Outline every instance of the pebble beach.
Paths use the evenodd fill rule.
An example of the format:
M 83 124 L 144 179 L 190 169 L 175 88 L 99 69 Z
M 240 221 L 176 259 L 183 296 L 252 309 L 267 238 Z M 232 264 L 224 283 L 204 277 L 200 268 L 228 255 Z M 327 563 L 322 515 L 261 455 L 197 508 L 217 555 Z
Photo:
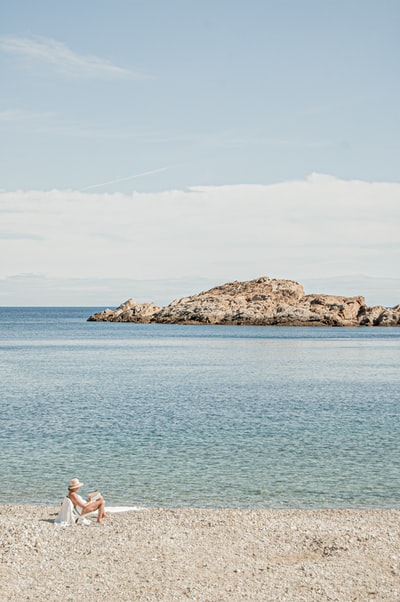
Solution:
M 399 601 L 400 594 L 400 510 L 258 510 L 140 509 L 114 514 L 101 525 L 96 524 L 59 527 L 53 525 L 57 507 L 2 505 L 0 509 L 0 599 L 6 601 L 41 600 L 67 601 L 75 599 L 162 602 L 199 601 L 203 602 L 268 601 L 308 602 L 317 601 Z

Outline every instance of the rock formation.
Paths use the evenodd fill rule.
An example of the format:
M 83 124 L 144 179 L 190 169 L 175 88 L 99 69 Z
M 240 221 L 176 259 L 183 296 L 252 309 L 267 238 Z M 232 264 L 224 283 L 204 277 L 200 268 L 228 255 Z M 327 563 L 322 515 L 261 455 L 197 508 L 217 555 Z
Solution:
M 134 299 L 130 299 L 123 303 L 116 309 L 106 309 L 100 312 L 94 314 L 88 318 L 88 321 L 98 321 L 121 322 L 149 323 L 154 320 L 151 318 L 163 309 L 153 303 L 148 303 L 138 304 Z
M 400 305 L 388 309 L 382 306 L 367 307 L 363 296 L 350 297 L 316 294 L 305 295 L 303 286 L 293 280 L 282 280 L 263 277 L 251 281 L 228 283 L 194 295 L 177 299 L 162 308 L 152 303 L 138 304 L 131 298 L 116 309 L 107 309 L 89 316 L 88 321 L 185 324 L 256 325 L 312 326 L 400 326 Z

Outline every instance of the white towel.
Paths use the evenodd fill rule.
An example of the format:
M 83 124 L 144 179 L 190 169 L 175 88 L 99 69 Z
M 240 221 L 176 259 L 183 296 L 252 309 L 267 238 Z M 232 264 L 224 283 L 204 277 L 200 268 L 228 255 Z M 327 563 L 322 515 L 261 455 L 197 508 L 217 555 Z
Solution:
M 61 504 L 61 508 L 57 516 L 54 521 L 55 525 L 60 526 L 67 526 L 73 524 L 75 524 L 77 516 L 74 512 L 74 507 L 71 500 L 66 496 Z

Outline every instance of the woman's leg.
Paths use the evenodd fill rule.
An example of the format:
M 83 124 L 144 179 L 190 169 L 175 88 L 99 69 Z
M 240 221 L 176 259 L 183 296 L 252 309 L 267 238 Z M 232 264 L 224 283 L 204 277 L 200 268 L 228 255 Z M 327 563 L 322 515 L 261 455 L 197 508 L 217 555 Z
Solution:
M 92 502 L 88 502 L 82 511 L 81 515 L 87 514 L 93 512 L 97 510 L 98 511 L 97 522 L 101 523 L 103 517 L 104 518 L 108 518 L 108 516 L 105 512 L 105 502 L 104 500 L 101 496 L 100 498 Z
M 104 518 L 108 518 L 108 516 L 105 512 L 105 503 L 103 499 L 98 509 L 98 515 L 97 522 L 101 523 L 101 520 Z

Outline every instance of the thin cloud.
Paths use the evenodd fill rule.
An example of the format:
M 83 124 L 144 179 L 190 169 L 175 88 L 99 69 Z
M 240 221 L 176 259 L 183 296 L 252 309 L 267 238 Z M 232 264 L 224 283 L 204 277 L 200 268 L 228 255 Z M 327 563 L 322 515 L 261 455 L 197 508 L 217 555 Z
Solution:
M 7 109 L 3 110 L 0 110 L 0 122 L 12 122 L 19 121 L 25 118 L 26 118 L 27 113 L 21 110 L 17 109 Z
M 43 240 L 44 238 L 45 237 L 41 236 L 35 234 L 19 232 L 0 232 L 0 239 L 5 240 Z
M 6 125 L 10 124 L 14 127 L 20 123 L 25 127 L 40 124 L 45 121 L 51 123 L 55 121 L 55 114 L 50 112 L 39 112 L 16 108 L 0 109 L 0 124 Z
M 16 107 L 2 107 L 0 110 L 0 126 L 5 127 L 10 126 L 14 127 L 23 126 L 25 134 L 29 130 L 36 134 L 57 134 L 69 137 L 115 139 L 128 139 L 142 143 L 148 144 L 182 142 L 187 142 L 191 140 L 186 137 L 173 135 L 157 131 L 147 130 L 142 130 L 134 126 L 129 127 L 129 125 L 119 126 L 109 126 L 102 124 L 86 122 L 82 122 L 77 120 L 69 120 L 61 116 L 57 112 L 45 111 L 34 111 Z
M 153 170 L 140 173 L 122 178 L 116 179 L 98 184 L 90 185 L 80 189 L 82 191 L 101 187 L 112 184 L 130 180 L 141 177 L 158 173 L 172 169 L 173 168 L 168 166 Z
M 130 70 L 116 65 L 108 61 L 96 56 L 78 54 L 72 50 L 64 43 L 53 39 L 40 37 L 31 38 L 27 38 L 8 36 L 0 36 L 0 51 L 21 57 L 23 60 L 36 61 L 48 64 L 59 73 L 74 77 L 86 77 L 104 79 L 115 78 L 124 79 L 141 78 L 141 75 Z

